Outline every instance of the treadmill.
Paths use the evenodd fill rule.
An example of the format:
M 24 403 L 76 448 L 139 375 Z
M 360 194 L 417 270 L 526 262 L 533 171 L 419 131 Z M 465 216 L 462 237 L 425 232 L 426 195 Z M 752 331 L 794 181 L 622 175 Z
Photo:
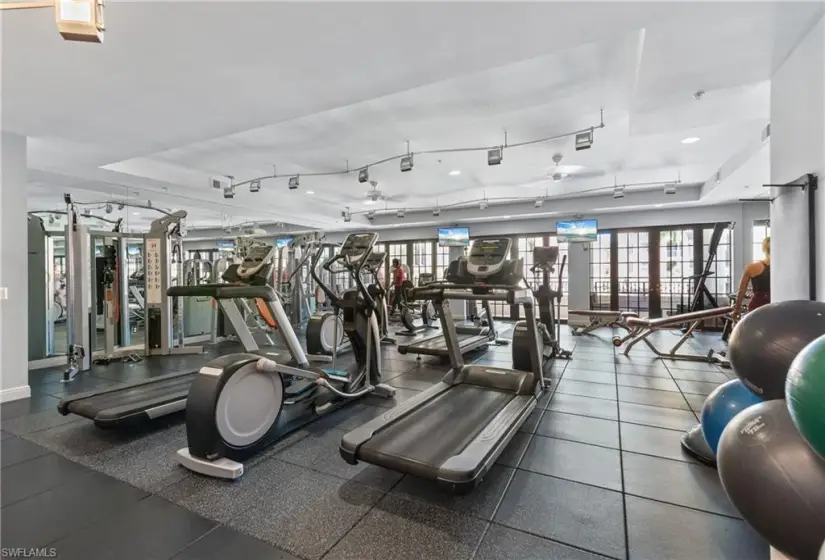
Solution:
M 81 393 L 64 398 L 57 406 L 61 415 L 75 414 L 93 420 L 96 426 L 102 429 L 125 429 L 140 425 L 160 417 L 184 410 L 190 386 L 200 368 L 173 373 L 120 387 Z M 208 284 L 172 287 L 168 291 L 168 296 L 207 296 L 215 298 L 234 329 L 246 352 L 268 354 L 268 349 L 260 350 L 234 299 L 239 299 L 263 297 L 269 289 L 266 285 L 266 279 L 270 277 L 274 247 L 266 245 L 261 245 L 252 248 L 244 261 L 239 265 L 231 265 L 223 275 L 228 284 Z M 244 275 L 244 270 L 254 270 L 254 274 Z
M 492 343 L 503 345 L 509 342 L 504 340 L 498 340 L 488 299 L 482 299 L 482 304 L 487 313 L 488 326 L 455 325 L 456 340 L 461 354 L 463 355 L 478 349 L 485 349 Z M 445 359 L 449 357 L 449 349 L 443 332 L 430 337 L 422 339 L 415 339 L 406 344 L 398 344 L 397 348 L 400 354 L 413 354 L 439 356 Z M 413 290 L 412 299 L 425 297 L 422 290 Z M 482 285 L 473 289 L 480 293 L 484 293 L 486 289 Z M 446 274 L 450 277 L 451 273 L 449 269 Z M 452 261 L 456 264 L 460 261 Z
M 340 442 L 340 453 L 347 462 L 353 464 L 362 461 L 435 481 L 453 493 L 462 494 L 470 491 L 484 476 L 533 410 L 546 386 L 542 373 L 532 292 L 520 286 L 523 267 L 522 260 L 507 260 L 511 240 L 504 238 L 474 239 L 469 255 L 452 262 L 445 281 L 414 288 L 415 297 L 431 299 L 439 314 L 452 368 L 439 383 L 345 435 Z M 464 365 L 454 323 L 444 317 L 444 301 L 450 299 L 496 301 L 523 305 L 528 331 L 535 343 L 527 346 L 532 370 L 524 371 L 480 365 Z

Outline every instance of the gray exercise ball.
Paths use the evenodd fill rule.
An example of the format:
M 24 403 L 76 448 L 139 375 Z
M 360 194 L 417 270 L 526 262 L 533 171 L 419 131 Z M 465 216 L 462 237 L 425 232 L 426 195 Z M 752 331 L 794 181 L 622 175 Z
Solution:
M 825 463 L 807 444 L 794 426 L 784 400 L 774 400 L 752 406 L 735 416 L 723 431 L 717 454 L 717 464 L 722 484 L 731 502 L 746 521 L 774 547 L 786 555 L 797 560 L 816 560 L 825 535 Z
M 786 378 L 789 367 L 797 355 L 806 345 L 825 333 L 825 302 L 796 300 L 767 304 L 746 314 L 733 330 L 729 339 L 727 356 L 734 372 L 751 391 L 766 400 L 784 399 Z

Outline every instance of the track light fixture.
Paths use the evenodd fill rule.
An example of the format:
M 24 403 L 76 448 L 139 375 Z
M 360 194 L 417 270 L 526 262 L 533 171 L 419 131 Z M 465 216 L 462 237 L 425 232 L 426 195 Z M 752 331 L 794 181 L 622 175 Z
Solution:
M 480 210 L 485 210 L 487 209 L 489 205 L 487 201 L 485 200 L 484 200 L 480 202 L 479 206 Z
M 367 219 L 371 221 L 375 219 L 375 211 L 369 211 L 367 214 Z
M 591 130 L 576 134 L 575 139 L 575 150 L 578 151 L 585 150 L 591 148 L 593 143 L 593 134 L 594 136 L 593 128 L 589 129 Z
M 615 186 L 613 190 L 613 198 L 615 199 L 619 199 L 624 198 L 624 187 L 622 186 Z
M 534 202 L 534 207 L 537 208 L 541 208 L 543 205 L 544 200 L 541 198 L 537 198 Z
M 259 179 L 255 179 L 250 183 L 249 188 L 250 192 L 256 193 L 260 191 L 261 189 L 261 180 Z
M 91 209 L 87 208 L 85 210 L 84 208 L 83 214 L 84 216 L 89 217 L 92 215 Z
M 294 190 L 298 189 L 300 181 L 299 179 L 299 175 L 295 175 L 289 179 L 288 186 L 289 190 Z
M 413 169 L 414 162 L 413 161 L 413 155 L 411 153 L 401 158 L 400 163 L 400 168 L 401 172 L 407 172 Z
M 49 217 L 48 221 L 50 225 L 53 225 L 55 222 L 55 218 L 53 214 L 50 214 Z
M 118 204 L 118 210 L 121 211 L 125 208 L 125 205 L 121 203 L 122 204 Z
M 676 186 L 674 185 L 666 185 L 664 189 L 665 194 L 668 195 L 675 195 L 676 193 Z
M 351 222 L 351 215 L 350 208 L 345 206 L 345 210 L 342 211 L 342 215 L 344 222 Z
M 405 216 L 405 211 L 404 209 L 400 209 L 396 211 L 396 217 L 399 218 L 404 218 Z
M 105 206 L 105 211 L 107 214 L 111 214 L 113 211 L 113 206 L 111 203 L 107 203 Z
M 433 209 L 432 214 L 432 215 L 436 217 L 440 215 L 441 211 L 441 209 L 437 207 Z
M 488 149 L 488 156 L 487 158 L 489 166 L 498 165 L 500 164 L 503 158 L 503 149 L 500 147 Z
M 358 179 L 359 183 L 365 183 L 369 181 L 369 174 L 368 167 L 363 167 L 365 168 L 360 169 L 358 173 Z
M 234 198 L 235 194 L 235 188 L 234 186 L 230 184 L 226 184 L 223 188 L 223 197 L 226 199 L 230 199 Z

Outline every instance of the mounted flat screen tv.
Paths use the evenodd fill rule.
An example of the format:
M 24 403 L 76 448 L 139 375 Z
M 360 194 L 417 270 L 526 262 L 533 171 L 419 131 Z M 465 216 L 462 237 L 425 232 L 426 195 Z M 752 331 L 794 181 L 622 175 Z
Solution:
M 276 248 L 280 248 L 285 247 L 291 243 L 293 239 L 292 237 L 287 237 L 285 238 L 281 238 L 276 240 L 275 242 L 275 246 Z
M 469 246 L 470 241 L 469 236 L 469 229 L 465 227 L 452 227 L 448 228 L 438 228 L 438 242 L 440 247 L 452 247 L 450 246 L 464 247 Z
M 597 220 L 576 220 L 574 221 L 556 221 L 556 227 L 557 239 L 559 243 L 564 242 L 583 242 L 596 241 L 598 232 L 598 224 Z

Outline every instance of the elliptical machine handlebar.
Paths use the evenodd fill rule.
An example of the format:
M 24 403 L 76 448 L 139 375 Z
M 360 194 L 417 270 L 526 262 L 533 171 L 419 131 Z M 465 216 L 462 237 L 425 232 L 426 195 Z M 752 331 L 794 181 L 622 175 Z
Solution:
M 361 278 L 361 272 L 367 260 L 373 251 L 373 247 L 370 247 L 361 258 L 353 265 L 349 256 L 338 255 L 338 257 L 343 257 L 346 267 L 353 274 L 356 285 L 364 298 L 367 315 L 368 316 L 376 309 L 376 303 L 374 299 L 369 293 Z

